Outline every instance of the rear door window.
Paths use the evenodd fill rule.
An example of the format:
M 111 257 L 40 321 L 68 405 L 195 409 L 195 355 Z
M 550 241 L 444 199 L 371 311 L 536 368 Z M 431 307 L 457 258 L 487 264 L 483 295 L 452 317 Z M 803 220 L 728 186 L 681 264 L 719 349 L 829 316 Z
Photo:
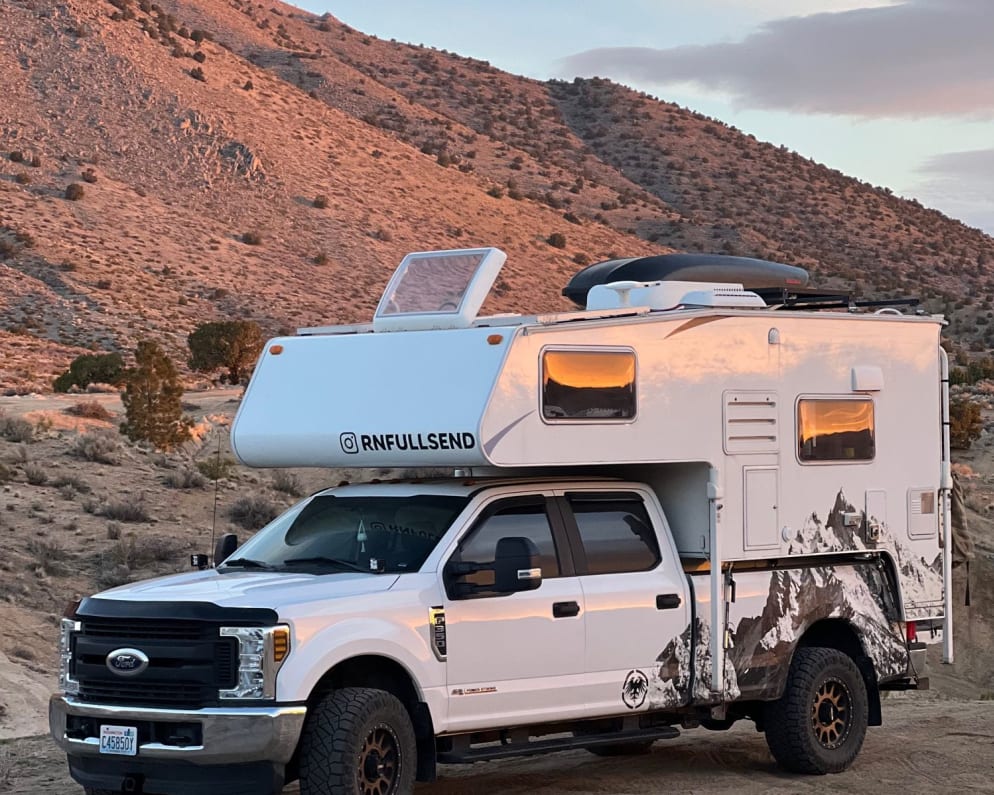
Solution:
M 655 568 L 661 560 L 657 537 L 641 497 L 636 494 L 614 493 L 597 494 L 567 493 L 566 499 L 576 525 L 586 562 L 586 573 L 590 575 L 645 571 Z

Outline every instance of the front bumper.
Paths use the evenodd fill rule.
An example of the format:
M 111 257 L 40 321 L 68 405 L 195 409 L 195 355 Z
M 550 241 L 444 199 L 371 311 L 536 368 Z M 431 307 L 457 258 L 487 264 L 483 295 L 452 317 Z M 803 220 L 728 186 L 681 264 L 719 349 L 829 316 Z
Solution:
M 142 742 L 139 736 L 138 756 L 149 759 L 178 759 L 204 765 L 236 763 L 250 761 L 267 761 L 285 765 L 291 758 L 296 748 L 306 714 L 306 706 L 222 708 L 207 708 L 195 710 L 150 709 L 82 703 L 61 695 L 53 695 L 50 701 L 49 712 L 50 731 L 57 744 L 70 755 L 99 756 L 99 727 L 100 723 L 113 725 L 200 724 L 200 741 L 194 745 L 168 744 L 164 742 Z M 71 716 L 90 718 L 97 730 L 91 736 L 68 736 L 66 730 Z

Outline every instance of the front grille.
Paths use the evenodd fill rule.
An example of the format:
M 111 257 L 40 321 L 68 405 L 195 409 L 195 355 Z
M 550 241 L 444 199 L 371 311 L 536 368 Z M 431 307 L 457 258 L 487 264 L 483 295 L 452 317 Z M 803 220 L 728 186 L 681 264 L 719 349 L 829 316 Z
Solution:
M 118 619 L 85 617 L 82 621 L 82 631 L 84 635 L 92 637 L 128 638 L 135 641 L 144 640 L 167 640 L 200 641 L 218 637 L 218 625 L 201 621 L 188 621 L 168 619 Z
M 73 675 L 80 685 L 79 697 L 87 702 L 114 705 L 195 709 L 218 704 L 218 690 L 233 687 L 237 681 L 238 661 L 238 639 L 219 636 L 220 623 L 163 619 L 92 618 L 83 616 L 80 633 L 74 638 Z M 142 651 L 149 659 L 148 668 L 133 677 L 122 676 L 110 670 L 106 663 L 108 654 L 120 648 L 132 648 Z

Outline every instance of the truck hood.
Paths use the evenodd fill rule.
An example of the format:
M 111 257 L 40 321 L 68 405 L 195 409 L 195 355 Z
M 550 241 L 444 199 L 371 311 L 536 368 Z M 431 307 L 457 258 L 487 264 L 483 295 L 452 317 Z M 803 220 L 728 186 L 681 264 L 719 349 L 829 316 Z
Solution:
M 397 580 L 399 575 L 340 572 L 325 574 L 289 573 L 257 571 L 235 571 L 219 574 L 214 570 L 181 574 L 133 583 L 108 590 L 96 595 L 101 599 L 143 602 L 148 601 L 203 602 L 225 607 L 265 607 L 280 611 L 281 607 L 314 601 L 388 591 Z

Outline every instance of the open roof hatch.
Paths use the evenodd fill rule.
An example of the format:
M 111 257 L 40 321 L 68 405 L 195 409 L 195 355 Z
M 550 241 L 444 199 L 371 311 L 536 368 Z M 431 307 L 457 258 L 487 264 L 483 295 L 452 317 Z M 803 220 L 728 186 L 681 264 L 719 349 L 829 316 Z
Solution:
M 496 248 L 488 248 L 419 252 L 406 255 L 392 276 L 374 313 L 373 328 L 375 332 L 389 331 L 468 328 L 472 325 L 506 259 L 506 253 Z

